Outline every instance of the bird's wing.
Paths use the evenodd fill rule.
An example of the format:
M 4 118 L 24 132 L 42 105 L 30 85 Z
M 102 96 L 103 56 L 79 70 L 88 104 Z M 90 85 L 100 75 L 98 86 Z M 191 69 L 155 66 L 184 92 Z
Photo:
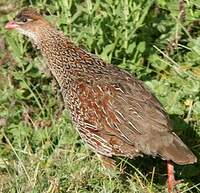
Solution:
M 85 118 L 82 122 L 86 123 L 94 130 L 104 132 L 110 135 L 116 136 L 123 139 L 128 143 L 132 144 L 138 136 L 150 134 L 157 131 L 160 132 L 165 132 L 171 130 L 170 122 L 164 110 L 154 95 L 144 86 L 142 82 L 123 71 L 121 71 L 116 74 L 109 75 L 113 77 L 103 76 L 95 81 L 93 81 L 93 84 L 88 84 L 84 82 L 79 82 L 78 93 L 83 116 Z
M 191 163 L 196 162 L 196 158 L 193 154 L 180 139 L 171 131 L 172 127 L 168 117 L 161 105 L 154 95 L 144 86 L 142 82 L 133 77 L 129 74 L 123 71 L 115 70 L 117 71 L 112 71 L 112 74 L 94 77 L 93 80 L 83 81 L 79 81 L 78 86 L 76 89 L 77 98 L 76 99 L 78 104 L 77 109 L 80 112 L 76 113 L 76 121 L 78 124 L 80 134 L 91 147 L 97 152 L 106 156 L 119 155 L 125 156 L 131 158 L 143 154 L 153 155 L 154 156 L 159 155 L 164 159 L 173 161 L 180 164 Z

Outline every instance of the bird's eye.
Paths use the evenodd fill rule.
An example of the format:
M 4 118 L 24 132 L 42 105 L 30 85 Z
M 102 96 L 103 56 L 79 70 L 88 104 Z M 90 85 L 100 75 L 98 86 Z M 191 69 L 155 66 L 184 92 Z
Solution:
M 32 21 L 32 19 L 26 16 L 16 16 L 14 19 L 14 21 L 18 22 L 18 23 L 22 24 Z
M 22 22 L 24 22 L 24 23 L 28 21 L 27 18 L 22 18 Z

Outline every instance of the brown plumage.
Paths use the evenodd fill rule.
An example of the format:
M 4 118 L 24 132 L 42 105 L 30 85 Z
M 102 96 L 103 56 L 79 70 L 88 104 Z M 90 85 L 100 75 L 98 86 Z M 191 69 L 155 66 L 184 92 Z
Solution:
M 58 31 L 33 9 L 26 8 L 19 13 L 14 20 L 7 24 L 6 28 L 10 29 L 14 28 L 21 33 L 31 38 L 40 50 L 42 54 L 47 60 L 48 66 L 61 88 L 65 106 L 69 109 L 76 128 L 83 140 L 98 154 L 106 157 L 121 156 L 132 158 L 144 154 L 156 156 L 158 155 L 166 160 L 170 160 L 178 164 L 191 164 L 197 161 L 195 156 L 172 130 L 172 126 L 168 116 L 160 103 L 152 93 L 146 88 L 142 82 L 127 72 L 105 62 L 101 59 L 77 46 L 64 36 L 62 32 Z

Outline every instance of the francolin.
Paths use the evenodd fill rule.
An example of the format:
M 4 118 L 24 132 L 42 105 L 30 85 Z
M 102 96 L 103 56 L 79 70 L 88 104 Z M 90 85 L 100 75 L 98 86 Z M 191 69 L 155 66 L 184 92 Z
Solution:
M 145 154 L 147 155 L 158 156 L 167 161 L 168 167 L 168 191 L 171 192 L 175 182 L 172 162 L 182 165 L 195 163 L 197 159 L 195 156 L 172 130 L 172 126 L 168 116 L 158 100 L 145 86 L 141 81 L 127 72 L 105 62 L 94 54 L 89 53 L 83 49 L 77 46 L 61 32 L 57 30 L 45 19 L 32 8 L 25 8 L 11 21 L 6 24 L 6 29 L 14 29 L 28 37 L 37 45 L 43 56 L 47 61 L 48 66 L 53 75 L 56 79 L 61 89 L 65 105 L 69 110 L 74 124 L 83 141 L 95 152 L 100 156 L 103 164 L 108 167 L 112 167 L 114 163 L 112 156 L 121 156 L 131 158 Z

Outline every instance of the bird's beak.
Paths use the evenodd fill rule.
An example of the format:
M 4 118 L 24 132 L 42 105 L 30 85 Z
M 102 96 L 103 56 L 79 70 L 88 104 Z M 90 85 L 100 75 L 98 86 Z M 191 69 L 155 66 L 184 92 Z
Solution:
M 9 21 L 5 26 L 6 29 L 14 29 L 19 26 L 15 21 Z

